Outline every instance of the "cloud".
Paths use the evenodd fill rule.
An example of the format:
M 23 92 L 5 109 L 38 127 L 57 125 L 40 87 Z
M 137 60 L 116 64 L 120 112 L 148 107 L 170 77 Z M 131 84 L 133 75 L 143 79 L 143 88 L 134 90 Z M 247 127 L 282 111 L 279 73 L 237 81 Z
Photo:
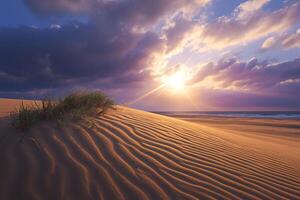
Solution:
M 14 29 L 0 29 L 0 43 L 4 46 L 0 50 L 0 73 L 6 74 L 6 78 L 0 80 L 0 91 L 16 91 L 62 87 L 73 84 L 81 84 L 98 79 L 102 79 L 112 77 L 116 79 L 120 79 L 130 73 L 136 75 L 147 66 L 150 66 L 152 55 L 157 51 L 161 51 L 162 46 L 162 42 L 156 34 L 152 32 L 148 32 L 145 34 L 135 34 L 125 31 L 121 32 L 117 29 L 108 31 L 105 29 L 99 30 L 95 27 L 91 25 L 82 25 L 78 28 L 70 25 L 61 27 L 59 30 L 55 29 L 34 29 L 25 27 Z
M 212 51 L 222 51 L 225 49 L 231 49 L 236 46 L 245 46 L 254 41 L 271 35 L 284 33 L 297 25 L 300 20 L 300 3 L 298 2 L 286 5 L 283 8 L 272 11 L 264 11 L 263 8 L 271 0 L 249 0 L 239 5 L 233 12 L 231 16 L 223 16 L 218 18 L 214 21 L 208 22 L 194 20 L 193 18 L 184 18 L 184 20 L 176 20 L 172 27 L 171 25 L 166 32 L 166 38 L 169 38 L 169 47 L 174 47 L 172 52 L 171 50 L 169 55 L 175 55 L 187 50 L 192 52 L 205 53 Z M 271 37 L 261 46 L 264 50 L 271 47 L 272 45 L 276 46 L 277 37 Z M 295 37 L 289 41 L 295 42 L 294 41 L 299 39 Z M 171 34 L 174 32 L 176 37 Z M 297 43 L 293 45 L 297 47 Z
M 15 28 L 0 28 L 0 42 L 2 47 L 0 51 L 0 92 L 19 92 L 44 91 L 56 88 L 65 88 L 73 86 L 85 85 L 90 86 L 105 85 L 105 88 L 124 87 L 133 83 L 141 82 L 151 76 L 151 68 L 158 59 L 165 54 L 166 50 L 172 51 L 176 46 L 176 41 L 183 32 L 186 27 L 184 23 L 175 31 L 166 38 L 162 38 L 162 34 L 156 30 L 157 23 L 175 15 L 179 12 L 184 15 L 195 10 L 208 3 L 210 0 L 135 0 L 131 1 L 111 0 L 98 1 L 94 0 L 47 0 L 43 1 L 25 0 L 26 5 L 39 15 L 50 16 L 70 15 L 75 16 L 84 14 L 88 16 L 88 21 L 84 23 L 74 21 L 64 24 L 53 24 L 48 28 L 19 27 Z M 134 31 L 137 27 L 144 31 Z
M 82 13 L 90 11 L 93 7 L 93 4 L 97 1 L 89 0 L 47 0 L 43 1 L 35 0 L 24 0 L 25 3 L 34 11 L 41 15 L 47 15 L 51 13 L 60 14 L 69 13 L 73 13 L 73 14 L 77 13 Z M 98 4 L 103 3 L 100 0 Z
M 225 48 L 229 46 L 245 44 L 258 39 L 269 35 L 272 33 L 278 33 L 283 32 L 287 30 L 292 27 L 299 22 L 300 18 L 300 3 L 298 2 L 280 9 L 273 11 L 269 13 L 259 9 L 269 1 L 248 1 L 245 3 L 240 5 L 236 10 L 233 16 L 229 17 L 224 16 L 219 18 L 216 22 L 210 23 L 205 26 L 202 34 L 201 41 L 207 45 L 213 48 L 219 49 Z M 251 11 L 255 10 L 255 12 Z
M 195 76 L 190 84 L 201 84 L 209 88 L 230 90 L 235 91 L 239 91 L 259 94 L 273 94 L 271 95 L 279 94 L 283 96 L 292 96 L 300 99 L 300 96 L 297 91 L 300 87 L 300 58 L 291 61 L 279 63 L 274 63 L 267 61 L 260 62 L 255 58 L 248 61 L 242 61 L 237 57 L 222 58 L 217 62 L 212 62 L 202 67 Z
M 97 18 L 105 16 L 106 20 L 116 20 L 147 23 L 146 22 L 152 21 L 167 14 L 172 14 L 178 11 L 182 12 L 187 13 L 197 10 L 210 2 L 212 0 L 129 0 L 131 1 L 123 0 L 45 0 L 41 1 L 37 0 L 24 0 L 25 4 L 32 10 L 39 15 L 55 15 L 59 14 L 64 15 L 86 15 L 92 17 Z
M 235 10 L 235 12 L 238 18 L 245 18 L 249 17 L 255 12 L 259 10 L 265 5 L 269 2 L 271 1 L 269 0 L 249 0 L 239 5 Z
M 278 47 L 286 50 L 294 48 L 300 48 L 300 29 L 298 29 L 295 33 L 291 33 L 291 34 L 286 33 L 279 35 L 270 37 L 265 40 L 261 47 L 261 49 L 265 51 L 268 50 L 269 50 L 274 47 Z
M 174 20 L 174 25 L 165 30 L 164 36 L 166 39 L 167 52 L 165 53 L 172 55 L 180 53 L 189 42 L 195 38 L 195 33 L 197 33 L 197 23 L 194 22 L 190 20 L 184 18 L 180 18 L 175 21 Z
M 286 37 L 283 37 L 282 40 L 282 45 L 285 49 L 296 48 L 300 48 L 300 29 L 298 29 L 297 32 Z
M 50 27 L 52 29 L 60 29 L 61 27 L 61 25 L 57 24 L 51 24 Z
M 299 83 L 300 83 L 300 79 L 287 79 L 289 80 L 282 81 L 278 84 L 283 85 L 292 84 L 296 83 L 294 84 Z
M 267 38 L 264 42 L 261 47 L 263 49 L 267 49 L 275 46 L 277 42 L 275 38 L 276 37 L 271 37 Z
M 261 9 L 270 1 L 266 0 L 259 0 L 247 1 L 239 6 L 230 17 L 222 17 L 210 23 L 194 20 L 195 15 L 204 5 L 209 4 L 210 0 L 74 0 L 24 0 L 27 6 L 39 17 L 54 17 L 58 20 L 47 28 L 30 27 L 0 28 L 0 95 L 32 97 L 50 92 L 59 93 L 75 88 L 86 87 L 94 89 L 102 89 L 118 96 L 122 99 L 130 99 L 153 87 L 157 87 L 155 76 L 175 70 L 181 67 L 180 62 L 168 63 L 169 58 L 187 49 L 191 52 L 202 50 L 221 49 L 234 45 L 240 45 L 268 35 L 272 33 L 279 33 L 288 29 L 297 23 L 300 18 L 300 2 L 272 12 L 265 12 Z M 259 62 L 256 58 L 244 62 L 237 57 L 228 57 L 209 63 L 201 68 L 190 83 L 197 89 L 193 94 L 198 92 L 202 94 L 201 98 L 217 103 L 215 98 L 223 97 L 227 101 L 224 106 L 234 105 L 229 101 L 232 96 L 242 99 L 244 103 L 240 102 L 240 106 L 245 106 L 248 98 L 256 102 L 260 105 L 265 105 L 273 98 L 279 100 L 273 105 L 283 105 L 282 102 L 297 104 L 295 99 L 299 100 L 299 95 L 295 95 L 299 89 L 299 59 L 283 63 Z M 282 42 L 288 48 L 298 43 L 298 33 L 285 38 Z M 61 15 L 75 20 L 67 23 L 59 23 Z M 274 42 L 270 39 L 263 46 L 270 48 Z M 75 21 L 84 15 L 84 22 Z M 154 73 L 155 69 L 160 67 L 160 73 Z M 264 98 L 264 94 L 269 94 L 268 98 Z M 278 97 L 274 98 L 277 93 Z

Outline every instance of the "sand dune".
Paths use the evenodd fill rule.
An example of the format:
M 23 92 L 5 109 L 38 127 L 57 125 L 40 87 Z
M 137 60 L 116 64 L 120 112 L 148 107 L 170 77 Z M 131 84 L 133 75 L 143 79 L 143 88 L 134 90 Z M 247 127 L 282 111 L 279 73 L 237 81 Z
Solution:
M 85 122 L 69 124 L 61 128 L 49 123 L 42 124 L 32 130 L 21 144 L 17 138 L 21 136 L 10 128 L 4 118 L 1 123 L 0 164 L 0 199 L 106 199 L 110 200 L 119 199 L 251 199 L 300 199 L 300 167 L 295 164 L 285 162 L 275 155 L 262 152 L 234 142 L 203 126 L 181 120 L 118 106 L 117 110 L 111 110 L 104 116 L 98 117 L 89 123 Z

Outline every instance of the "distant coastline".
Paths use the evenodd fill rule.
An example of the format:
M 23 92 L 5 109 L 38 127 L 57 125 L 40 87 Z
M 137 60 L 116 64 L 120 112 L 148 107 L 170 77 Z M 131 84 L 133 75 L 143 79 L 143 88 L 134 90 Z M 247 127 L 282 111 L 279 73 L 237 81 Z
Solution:
M 208 116 L 215 117 L 227 117 L 248 118 L 260 118 L 281 119 L 300 119 L 300 111 L 163 111 L 161 112 L 152 112 L 154 113 L 168 116 L 179 117 L 185 117 L 192 118 Z

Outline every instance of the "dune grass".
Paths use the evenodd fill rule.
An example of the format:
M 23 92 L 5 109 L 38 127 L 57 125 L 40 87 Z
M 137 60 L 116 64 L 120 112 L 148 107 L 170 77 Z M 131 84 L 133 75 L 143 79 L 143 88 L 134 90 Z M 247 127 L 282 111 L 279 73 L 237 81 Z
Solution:
M 25 131 L 29 130 L 31 127 L 41 121 L 45 121 L 50 120 L 55 121 L 59 123 L 66 120 L 75 119 L 81 119 L 87 116 L 91 116 L 104 113 L 107 109 L 111 108 L 114 104 L 114 102 L 104 94 L 100 92 L 86 92 L 78 91 L 80 92 L 75 92 L 63 98 L 56 101 L 53 101 L 49 99 L 42 100 L 31 105 L 24 105 L 22 102 L 21 106 L 11 113 L 12 126 L 18 130 Z

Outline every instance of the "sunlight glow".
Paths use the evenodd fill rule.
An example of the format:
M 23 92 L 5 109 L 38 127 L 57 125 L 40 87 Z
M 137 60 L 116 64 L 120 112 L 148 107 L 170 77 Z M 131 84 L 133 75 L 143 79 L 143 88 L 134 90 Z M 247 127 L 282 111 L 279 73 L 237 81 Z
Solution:
M 183 72 L 178 72 L 170 76 L 164 77 L 164 79 L 163 81 L 166 86 L 170 89 L 174 90 L 175 91 L 183 90 L 185 87 L 185 83 L 187 79 Z
M 181 70 L 169 75 L 165 75 L 162 77 L 161 78 L 162 84 L 155 88 L 149 91 L 132 101 L 125 104 L 128 105 L 134 104 L 136 103 L 151 95 L 152 95 L 162 89 L 167 89 L 172 92 L 170 93 L 172 94 L 178 94 L 186 96 L 187 95 L 183 95 L 188 92 L 186 89 L 186 83 L 189 79 L 189 77 L 187 71 Z M 188 96 L 188 97 L 190 101 L 192 100 L 191 97 Z

